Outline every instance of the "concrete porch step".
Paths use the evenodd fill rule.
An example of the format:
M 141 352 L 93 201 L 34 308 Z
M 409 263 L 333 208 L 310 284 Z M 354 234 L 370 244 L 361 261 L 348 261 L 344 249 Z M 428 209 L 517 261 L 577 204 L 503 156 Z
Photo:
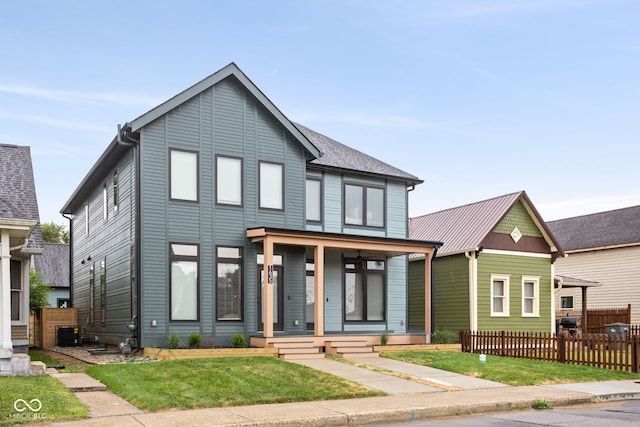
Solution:
M 280 354 L 278 357 L 282 360 L 296 360 L 319 359 L 324 359 L 325 355 L 324 353 L 317 352 L 315 353 L 296 353 Z
M 368 357 L 377 357 L 378 353 L 374 351 L 372 346 L 368 345 L 366 341 L 362 340 L 334 340 L 325 342 L 326 345 L 325 349 L 326 353 L 338 357 L 345 358 Z

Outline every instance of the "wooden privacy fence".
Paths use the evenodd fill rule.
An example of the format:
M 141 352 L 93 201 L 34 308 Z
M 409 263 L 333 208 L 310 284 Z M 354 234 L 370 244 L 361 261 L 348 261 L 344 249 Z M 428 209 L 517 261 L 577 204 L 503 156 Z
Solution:
M 471 353 L 531 359 L 589 366 L 640 373 L 640 335 L 625 335 L 612 336 L 605 334 L 585 334 L 581 337 L 562 334 L 520 332 L 498 331 L 460 331 L 461 351 Z
M 626 308 L 615 308 L 593 309 L 587 310 L 587 333 L 605 333 L 605 327 L 607 324 L 620 323 L 630 324 L 631 320 L 631 303 Z M 637 328 L 640 325 L 636 325 Z

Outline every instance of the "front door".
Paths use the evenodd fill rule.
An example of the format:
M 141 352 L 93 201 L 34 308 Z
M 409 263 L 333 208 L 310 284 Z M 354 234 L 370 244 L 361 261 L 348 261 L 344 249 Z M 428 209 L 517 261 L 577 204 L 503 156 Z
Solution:
M 283 267 L 278 265 L 274 265 L 273 270 L 273 327 L 274 331 L 283 331 L 283 286 L 282 282 L 283 274 Z M 264 296 L 263 276 L 264 272 L 264 265 L 259 265 L 258 272 L 258 293 L 259 297 L 258 302 L 258 316 L 260 320 L 259 330 L 264 330 L 264 317 L 262 307 L 262 303 Z

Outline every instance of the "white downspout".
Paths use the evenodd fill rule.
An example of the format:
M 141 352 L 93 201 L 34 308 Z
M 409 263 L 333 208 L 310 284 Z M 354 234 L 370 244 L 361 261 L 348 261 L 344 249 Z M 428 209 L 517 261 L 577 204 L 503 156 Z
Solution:
M 469 326 L 471 331 L 477 331 L 478 325 L 477 302 L 477 251 L 465 252 L 465 256 L 469 261 L 469 312 L 470 322 Z

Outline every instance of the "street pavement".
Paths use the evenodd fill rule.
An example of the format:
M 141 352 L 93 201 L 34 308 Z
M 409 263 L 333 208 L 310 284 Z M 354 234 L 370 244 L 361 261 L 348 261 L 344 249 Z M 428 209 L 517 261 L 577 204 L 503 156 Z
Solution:
M 436 369 L 383 358 L 355 359 L 356 363 L 369 365 L 377 371 L 325 358 L 321 359 L 301 360 L 295 362 L 386 392 L 387 396 L 365 398 L 291 403 L 144 413 L 127 402 L 103 389 L 104 386 L 86 374 L 52 374 L 72 390 L 82 390 L 75 395 L 90 408 L 90 419 L 45 424 L 52 426 L 178 426 L 336 426 L 359 425 L 396 422 L 449 416 L 529 409 L 537 399 L 545 400 L 554 407 L 614 400 L 640 399 L 640 380 L 597 382 L 555 385 L 515 387 Z M 382 373 L 381 369 L 393 374 Z

